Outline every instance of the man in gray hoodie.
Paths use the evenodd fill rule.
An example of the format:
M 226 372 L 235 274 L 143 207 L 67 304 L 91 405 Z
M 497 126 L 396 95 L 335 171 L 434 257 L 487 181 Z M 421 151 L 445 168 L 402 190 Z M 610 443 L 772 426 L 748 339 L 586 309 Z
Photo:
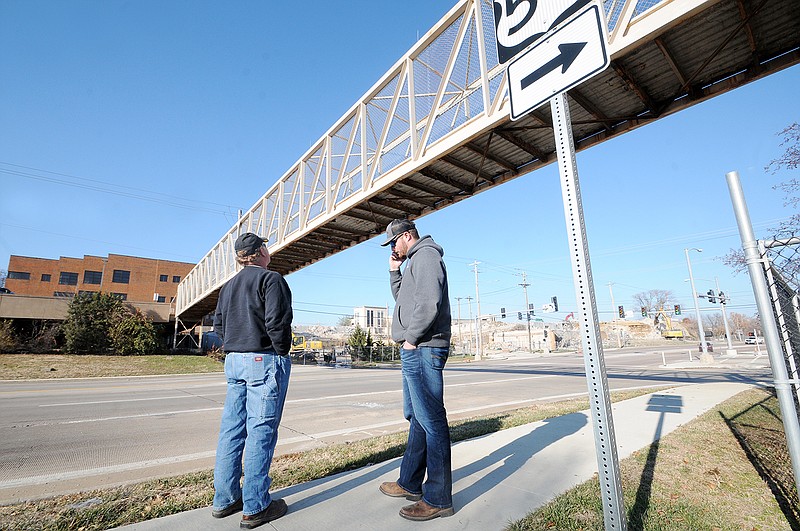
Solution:
M 404 416 L 410 423 L 407 446 L 401 463 L 399 479 L 395 482 L 386 482 L 380 485 L 381 492 L 390 497 L 403 497 L 416 503 L 402 508 L 399 515 L 410 520 L 423 521 L 452 515 L 452 477 L 449 429 L 443 397 L 444 386 L 442 373 L 449 354 L 451 331 L 451 319 L 446 268 L 443 259 L 444 250 L 429 236 L 420 237 L 414 224 L 411 220 L 399 219 L 391 222 L 386 229 L 387 240 L 381 245 L 391 245 L 392 252 L 389 261 L 391 290 L 396 303 L 392 324 L 392 339 L 401 345 Z M 406 264 L 403 272 L 399 269 L 405 260 Z

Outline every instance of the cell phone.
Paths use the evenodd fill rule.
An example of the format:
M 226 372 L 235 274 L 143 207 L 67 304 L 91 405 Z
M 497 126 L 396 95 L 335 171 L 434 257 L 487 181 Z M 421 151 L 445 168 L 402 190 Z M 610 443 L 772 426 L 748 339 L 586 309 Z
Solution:
M 398 261 L 402 260 L 401 259 L 399 255 L 394 251 L 392 251 L 391 256 L 392 259 Z

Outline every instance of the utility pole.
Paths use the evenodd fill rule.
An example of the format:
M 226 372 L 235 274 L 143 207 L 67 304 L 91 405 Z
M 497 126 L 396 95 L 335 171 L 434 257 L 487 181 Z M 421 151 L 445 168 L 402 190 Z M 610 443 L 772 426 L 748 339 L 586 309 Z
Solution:
M 473 298 L 470 296 L 468 296 L 464 299 L 468 300 L 469 318 L 470 325 L 470 329 L 469 331 L 470 333 L 468 337 L 471 337 L 472 319 L 472 309 L 471 302 Z M 471 339 L 469 339 L 468 342 L 468 347 L 471 351 Z
M 608 285 L 611 297 L 612 307 L 612 322 L 616 322 L 617 312 L 616 314 L 617 308 L 614 299 L 612 287 L 613 283 L 609 281 Z M 616 332 L 618 344 L 618 348 L 622 348 L 621 330 L 617 329 Z
M 461 302 L 462 297 L 456 297 L 458 311 L 457 309 L 458 321 L 458 338 L 459 344 L 463 350 L 463 339 L 461 331 L 461 319 L 460 314 L 461 306 Z
M 525 304 L 527 320 L 527 329 L 529 341 L 529 351 L 532 352 L 532 344 L 531 323 L 530 308 L 528 300 L 527 288 L 530 284 L 527 283 L 526 278 L 526 274 L 524 270 L 522 273 L 522 283 L 519 285 L 523 287 L 525 298 Z
M 615 305 L 612 287 L 613 283 L 609 281 L 608 285 L 611 297 L 612 307 L 612 321 L 616 321 L 617 309 L 616 305 Z
M 475 274 L 476 306 L 477 313 L 476 318 L 476 354 L 475 359 L 481 361 L 482 357 L 481 316 L 480 305 L 478 275 L 478 266 L 480 262 L 476 261 L 469 266 L 472 266 Z

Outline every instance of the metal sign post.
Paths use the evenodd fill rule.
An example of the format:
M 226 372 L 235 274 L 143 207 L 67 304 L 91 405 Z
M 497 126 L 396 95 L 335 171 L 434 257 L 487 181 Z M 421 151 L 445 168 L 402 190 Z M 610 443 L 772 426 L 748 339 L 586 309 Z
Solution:
M 626 524 L 616 442 L 599 326 L 579 184 L 570 114 L 565 93 L 561 93 L 550 100 L 565 216 L 570 245 L 570 252 L 580 328 L 594 434 L 606 530 L 626 530 Z
M 493 1 L 500 62 L 509 61 L 507 68 L 511 120 L 518 120 L 543 103 L 550 101 L 572 266 L 595 443 L 606 530 L 626 530 L 626 524 L 617 450 L 606 371 L 603 354 L 578 178 L 570 114 L 565 91 L 603 71 L 611 61 L 606 51 L 607 27 L 599 4 L 585 0 L 552 0 L 536 3 Z

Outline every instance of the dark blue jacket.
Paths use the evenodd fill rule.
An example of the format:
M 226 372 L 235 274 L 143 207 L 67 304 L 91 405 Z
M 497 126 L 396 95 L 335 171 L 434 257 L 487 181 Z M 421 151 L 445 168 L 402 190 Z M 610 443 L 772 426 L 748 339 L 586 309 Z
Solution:
M 256 266 L 246 266 L 224 285 L 220 292 L 214 319 L 214 330 L 223 341 L 223 351 L 228 352 L 263 352 L 270 348 L 280 355 L 288 355 L 291 347 L 291 326 L 293 318 L 291 292 L 284 278 L 278 273 Z

